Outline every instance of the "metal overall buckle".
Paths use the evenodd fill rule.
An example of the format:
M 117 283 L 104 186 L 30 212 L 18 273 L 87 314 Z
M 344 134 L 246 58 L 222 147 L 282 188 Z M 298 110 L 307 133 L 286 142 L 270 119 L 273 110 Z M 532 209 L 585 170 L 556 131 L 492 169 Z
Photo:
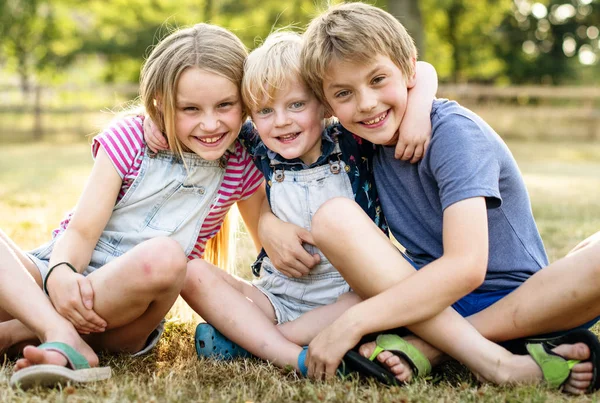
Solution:
M 274 172 L 274 179 L 278 182 L 283 182 L 285 175 L 283 170 L 279 170 Z

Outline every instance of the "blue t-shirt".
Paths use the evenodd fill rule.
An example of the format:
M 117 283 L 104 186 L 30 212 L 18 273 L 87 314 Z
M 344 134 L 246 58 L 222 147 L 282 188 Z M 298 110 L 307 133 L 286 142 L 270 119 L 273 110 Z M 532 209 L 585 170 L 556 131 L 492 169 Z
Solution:
M 381 230 L 387 235 L 388 229 L 382 210 L 377 188 L 374 184 L 373 165 L 376 148 L 372 143 L 355 136 L 337 123 L 327 126 L 322 133 L 321 155 L 314 164 L 308 165 L 298 158 L 289 161 L 265 146 L 251 122 L 246 122 L 243 126 L 238 137 L 240 142 L 252 157 L 255 164 L 265 177 L 267 181 L 266 190 L 268 199 L 271 203 L 270 189 L 274 171 L 271 160 L 277 160 L 285 170 L 297 171 L 308 169 L 328 164 L 330 159 L 338 159 L 334 154 L 335 143 L 334 138 L 338 140 L 341 152 L 341 159 L 349 169 L 348 175 L 355 201 Z M 262 250 L 253 266 L 253 273 L 258 276 L 259 264 L 267 253 Z M 288 203 L 294 203 L 291 199 Z
M 434 100 L 431 113 L 432 133 L 430 145 L 422 161 L 415 164 L 394 159 L 394 147 L 379 147 L 375 161 L 375 175 L 376 183 L 387 220 L 393 235 L 407 250 L 407 254 L 420 268 L 443 255 L 442 230 L 443 212 L 448 206 L 465 199 L 482 196 L 486 198 L 489 233 L 489 259 L 485 281 L 478 291 L 491 291 L 515 288 L 537 271 L 548 264 L 547 256 L 532 214 L 529 197 L 517 164 L 507 146 L 491 127 L 475 114 L 452 100 Z

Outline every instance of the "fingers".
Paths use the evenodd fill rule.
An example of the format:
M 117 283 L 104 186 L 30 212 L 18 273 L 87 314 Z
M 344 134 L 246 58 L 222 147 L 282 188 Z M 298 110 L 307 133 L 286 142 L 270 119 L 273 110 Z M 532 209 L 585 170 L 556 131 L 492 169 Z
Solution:
M 93 289 L 90 282 L 85 278 L 78 279 L 78 283 L 80 291 L 82 301 L 85 307 L 90 311 L 93 307 L 93 298 L 94 296 Z
M 415 163 L 422 159 L 422 158 L 424 154 L 424 144 L 420 144 L 415 147 L 414 152 L 411 159 L 410 158 L 410 163 L 414 164 Z
M 415 150 L 415 146 L 413 144 L 409 144 L 405 147 L 403 155 L 399 158 L 404 161 L 409 161 L 412 157 L 414 154 Z
M 405 152 L 407 146 L 406 143 L 401 140 L 399 140 L 397 144 L 395 149 L 395 153 L 394 157 L 397 159 L 402 159 L 403 156 Z
M 158 129 L 152 120 L 148 116 L 144 120 L 143 129 L 144 127 L 144 138 L 149 148 L 154 152 L 156 152 L 160 150 L 164 150 L 168 149 L 168 144 L 162 133 Z
M 91 283 L 87 277 L 79 277 L 78 282 L 81 296 L 81 300 L 84 306 L 85 310 L 82 311 L 80 306 L 79 309 L 79 313 L 85 320 L 88 326 L 98 332 L 104 331 L 107 325 L 107 324 L 93 309 L 94 292 Z
M 291 277 L 298 278 L 304 276 L 310 272 L 310 268 L 303 264 L 300 260 L 296 259 L 292 260 L 278 262 L 271 259 L 276 268 L 281 272 Z
M 303 276 L 303 273 L 291 267 L 287 266 L 279 266 L 275 265 L 281 273 L 288 277 L 298 278 Z
M 313 356 L 308 353 L 307 358 L 308 377 L 317 380 L 324 380 L 333 378 L 336 374 L 337 369 L 340 363 L 329 359 L 319 359 Z

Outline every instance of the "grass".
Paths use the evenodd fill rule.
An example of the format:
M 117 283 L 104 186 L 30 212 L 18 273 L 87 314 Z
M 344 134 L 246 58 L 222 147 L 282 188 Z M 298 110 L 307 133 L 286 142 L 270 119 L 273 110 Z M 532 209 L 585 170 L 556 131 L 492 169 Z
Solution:
M 13 390 L 8 386 L 12 363 L 6 360 L 0 370 L 0 401 L 62 401 L 66 402 L 107 401 L 137 401 L 152 402 L 197 401 L 275 402 L 288 401 L 409 402 L 432 401 L 440 402 L 473 401 L 499 402 L 597 401 L 597 395 L 575 398 L 547 391 L 542 387 L 497 387 L 479 383 L 460 365 L 451 362 L 438 369 L 430 380 L 422 381 L 400 388 L 387 388 L 371 382 L 360 382 L 356 380 L 316 383 L 298 378 L 293 374 L 254 360 L 225 363 L 197 360 L 192 342 L 194 326 L 199 318 L 180 300 L 170 313 L 166 332 L 155 351 L 147 357 L 135 359 L 127 357 L 102 357 L 102 364 L 112 366 L 114 374 L 110 381 L 79 388 L 68 386 L 61 389 L 34 389 L 28 392 Z M 511 141 L 509 145 L 519 163 L 531 194 L 533 209 L 551 260 L 561 257 L 580 240 L 600 228 L 600 199 L 600 143 L 584 143 Z M 0 161 L 0 227 L 18 244 L 25 249 L 33 248 L 46 241 L 64 213 L 74 205 L 91 168 L 91 159 L 87 144 L 42 144 L 2 145 L 2 157 Z M 246 236 L 242 231 L 240 238 L 238 273 L 245 277 L 250 277 L 248 266 L 254 255 Z

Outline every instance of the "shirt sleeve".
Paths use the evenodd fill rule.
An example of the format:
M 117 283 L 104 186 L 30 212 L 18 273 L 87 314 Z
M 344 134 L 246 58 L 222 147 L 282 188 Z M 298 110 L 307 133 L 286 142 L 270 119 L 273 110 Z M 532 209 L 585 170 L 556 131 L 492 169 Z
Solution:
M 259 135 L 252 122 L 248 119 L 243 125 L 238 136 L 238 139 L 240 143 L 251 157 L 254 157 L 259 146 L 263 145 L 262 141 Z
M 95 159 L 100 146 L 103 147 L 121 178 L 123 178 L 131 171 L 137 156 L 142 153 L 144 148 L 143 133 L 143 119 L 140 117 L 129 117 L 114 122 L 99 134 L 93 138 L 92 145 L 92 154 Z
M 430 172 L 438 185 L 441 204 L 444 210 L 451 205 L 462 200 L 475 197 L 485 197 L 488 207 L 498 207 L 501 203 L 499 186 L 500 164 L 492 142 L 489 137 L 490 133 L 480 127 L 478 123 L 466 116 L 458 114 L 451 114 L 435 125 L 435 131 L 429 148 L 427 161 Z

